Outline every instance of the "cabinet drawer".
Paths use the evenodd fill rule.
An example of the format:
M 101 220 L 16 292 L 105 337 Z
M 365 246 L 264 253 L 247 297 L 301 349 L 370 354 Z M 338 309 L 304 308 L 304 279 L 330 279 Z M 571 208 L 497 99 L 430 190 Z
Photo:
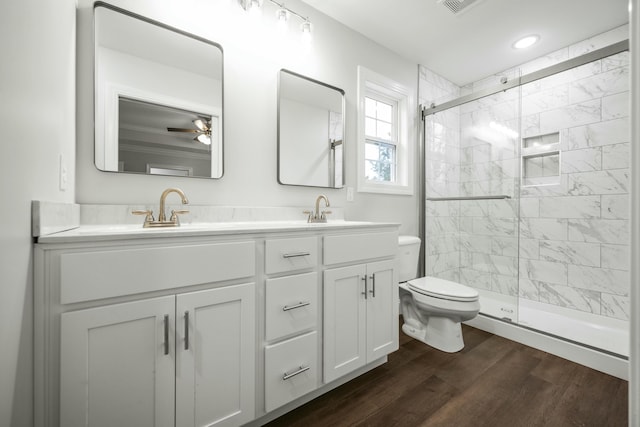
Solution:
M 356 234 L 326 236 L 324 239 L 324 249 L 323 256 L 324 264 L 328 265 L 366 260 L 378 258 L 396 256 L 398 245 L 398 232 L 380 232 Z
M 265 339 L 269 341 L 315 327 L 317 323 L 318 303 L 317 281 L 317 272 L 302 274 L 274 279 L 267 279 L 266 284 L 266 307 L 265 311 L 266 323 Z
M 271 274 L 312 268 L 317 265 L 317 237 L 309 237 L 267 240 L 265 252 L 265 270 L 266 274 Z
M 317 333 L 315 331 L 265 348 L 265 408 L 268 412 L 316 389 L 319 377 L 317 359 Z
M 213 244 L 153 247 L 149 248 L 125 248 L 100 251 L 62 253 L 60 257 L 61 303 L 65 304 L 140 293 L 249 277 L 255 275 L 255 243 L 251 241 Z

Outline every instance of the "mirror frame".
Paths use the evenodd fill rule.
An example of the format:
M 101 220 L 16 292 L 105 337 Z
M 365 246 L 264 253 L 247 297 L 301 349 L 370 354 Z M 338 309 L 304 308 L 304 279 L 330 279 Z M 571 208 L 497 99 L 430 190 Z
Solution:
M 93 111 L 92 117 L 93 123 L 93 164 L 96 169 L 101 172 L 148 176 L 161 176 L 166 178 L 167 176 L 184 177 L 180 175 L 166 175 L 101 169 L 98 166 L 96 160 L 97 145 L 96 130 L 96 111 L 97 107 L 96 102 L 96 59 L 97 55 L 96 24 L 96 8 L 102 7 L 158 27 L 212 46 L 220 50 L 220 86 L 221 84 L 220 104 L 222 113 L 220 123 L 220 138 L 221 156 L 219 164 L 221 169 L 219 176 L 214 177 L 200 176 L 189 176 L 189 178 L 214 179 L 219 179 L 223 178 L 225 170 L 224 148 L 225 142 L 225 126 L 224 67 L 224 50 L 220 44 L 202 37 L 171 26 L 164 23 L 138 14 L 102 1 L 97 1 L 93 4 L 92 23 L 92 48 L 93 52 L 92 65 L 92 88 L 91 95 Z
M 279 70 L 278 78 L 277 97 L 277 180 L 279 184 L 283 185 L 307 187 L 319 188 L 340 189 L 345 187 L 345 151 L 346 129 L 346 110 L 345 91 L 337 87 L 315 79 L 295 72 L 287 69 L 283 68 Z M 282 93 L 282 72 L 308 81 L 338 92 L 341 96 L 342 120 L 342 163 L 341 167 L 342 177 L 342 182 L 340 186 L 297 184 L 281 182 L 281 153 L 282 149 L 281 144 L 281 108 L 280 108 Z

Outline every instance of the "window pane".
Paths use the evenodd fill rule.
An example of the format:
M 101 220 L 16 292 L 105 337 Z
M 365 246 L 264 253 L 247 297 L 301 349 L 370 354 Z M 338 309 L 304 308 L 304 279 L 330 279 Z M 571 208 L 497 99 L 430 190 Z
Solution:
M 396 147 L 393 145 L 369 141 L 365 143 L 365 176 L 367 180 L 387 182 L 395 182 Z
M 389 140 L 393 139 L 392 138 L 392 128 L 390 123 L 389 123 L 378 121 L 377 126 L 377 131 L 375 135 L 379 138 Z
M 378 160 L 380 159 L 380 153 L 379 148 L 377 144 L 370 143 L 366 143 L 365 146 L 365 159 Z
M 376 117 L 376 101 L 370 98 L 366 97 L 365 100 L 365 115 L 369 117 Z
M 376 136 L 376 120 L 368 117 L 366 118 L 365 119 L 365 135 L 372 136 Z
M 391 182 L 391 166 L 389 163 L 379 162 L 368 160 L 366 163 L 367 167 L 366 174 L 366 179 L 376 181 Z
M 377 101 L 377 118 L 384 121 L 388 122 L 392 122 L 392 112 L 393 108 L 392 105 Z

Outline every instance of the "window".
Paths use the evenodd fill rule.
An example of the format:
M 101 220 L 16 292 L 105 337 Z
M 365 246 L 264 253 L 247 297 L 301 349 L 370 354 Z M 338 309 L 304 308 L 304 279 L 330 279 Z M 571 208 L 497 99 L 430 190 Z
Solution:
M 413 147 L 409 123 L 409 111 L 413 111 L 410 90 L 399 84 L 362 67 L 358 67 L 358 179 L 358 192 L 374 192 L 398 194 L 413 194 L 413 164 L 410 160 L 410 153 Z
M 381 100 L 370 97 L 365 97 L 365 178 L 370 181 L 392 182 L 396 181 L 397 111 L 397 103 L 394 101 Z

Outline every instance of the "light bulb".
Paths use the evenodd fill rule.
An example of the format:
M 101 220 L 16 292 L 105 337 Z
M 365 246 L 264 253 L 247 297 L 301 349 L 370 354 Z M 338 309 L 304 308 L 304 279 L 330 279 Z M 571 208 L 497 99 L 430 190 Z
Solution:
M 286 22 L 289 18 L 289 14 L 288 10 L 284 8 L 281 8 L 276 11 L 276 14 L 278 22 Z
M 310 34 L 312 30 L 311 22 L 309 20 L 305 20 L 301 25 L 300 27 L 303 34 Z
M 203 144 L 207 145 L 211 145 L 211 138 L 209 135 L 205 134 L 201 134 L 196 137 L 196 139 L 197 141 Z

